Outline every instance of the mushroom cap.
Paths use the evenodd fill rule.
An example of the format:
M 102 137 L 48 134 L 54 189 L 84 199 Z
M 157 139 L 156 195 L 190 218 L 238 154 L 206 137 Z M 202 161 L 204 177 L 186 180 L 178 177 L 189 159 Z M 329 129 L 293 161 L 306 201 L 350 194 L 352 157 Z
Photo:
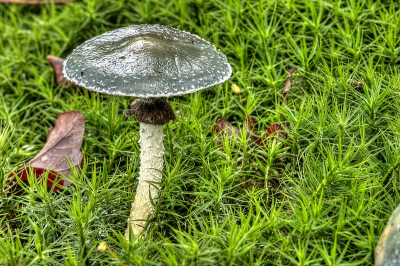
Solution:
M 387 224 L 379 239 L 378 243 L 375 249 L 375 266 L 395 266 L 400 265 L 400 245 L 399 247 L 400 239 L 400 204 L 393 212 L 389 219 Z
M 176 96 L 194 92 L 216 85 L 225 81 L 230 77 L 232 71 L 225 55 L 208 42 L 198 36 L 173 28 L 160 25 L 134 25 L 110 31 L 86 41 L 74 50 L 64 63 L 63 73 L 67 79 L 78 85 L 93 91 L 107 94 L 145 98 L 152 98 Z

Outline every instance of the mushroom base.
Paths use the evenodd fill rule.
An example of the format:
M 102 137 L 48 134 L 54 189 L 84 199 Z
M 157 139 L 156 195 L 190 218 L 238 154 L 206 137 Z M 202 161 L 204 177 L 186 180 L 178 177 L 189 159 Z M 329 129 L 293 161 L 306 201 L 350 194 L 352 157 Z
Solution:
M 163 129 L 165 125 L 156 125 L 144 123 L 140 123 L 140 138 L 139 142 L 141 151 L 140 158 L 141 163 L 139 173 L 139 181 L 135 198 L 133 203 L 128 221 L 128 226 L 125 233 L 125 237 L 129 242 L 129 228 L 131 227 L 134 235 L 137 236 L 143 231 L 147 220 L 150 214 L 154 211 L 154 207 L 152 203 L 157 201 L 158 194 L 162 177 L 163 159 L 165 151 L 163 143 L 164 136 Z

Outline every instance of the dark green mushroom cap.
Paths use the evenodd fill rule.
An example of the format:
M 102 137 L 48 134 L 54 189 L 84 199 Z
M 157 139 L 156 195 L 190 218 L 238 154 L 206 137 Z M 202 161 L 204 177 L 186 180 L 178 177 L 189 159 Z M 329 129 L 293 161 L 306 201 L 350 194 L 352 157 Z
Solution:
M 161 25 L 134 25 L 110 31 L 86 41 L 74 50 L 64 63 L 64 74 L 67 79 L 90 90 L 102 93 L 125 96 L 133 96 L 143 98 L 155 98 L 175 96 L 195 92 L 216 85 L 225 81 L 230 77 L 232 69 L 225 55 L 218 50 L 213 45 L 196 35 Z

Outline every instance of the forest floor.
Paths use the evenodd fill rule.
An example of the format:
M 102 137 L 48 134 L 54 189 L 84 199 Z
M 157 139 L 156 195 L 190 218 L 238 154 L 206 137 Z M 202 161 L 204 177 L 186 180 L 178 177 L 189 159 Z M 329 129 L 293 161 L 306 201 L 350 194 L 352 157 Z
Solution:
M 216 0 L 166 0 L 84 0 L 61 5 L 32 6 L 0 4 L 0 255 L 0 265 L 82 265 L 86 264 L 167 265 L 372 265 L 374 249 L 391 213 L 399 202 L 400 115 L 400 5 L 399 1 L 353 0 L 344 1 Z M 196 34 L 211 42 L 226 55 L 233 69 L 232 77 L 225 83 L 203 91 L 168 99 L 178 117 L 167 125 L 165 143 L 166 150 L 161 194 L 154 216 L 149 220 L 147 236 L 127 243 L 123 236 L 137 184 L 139 165 L 139 124 L 134 117 L 124 117 L 123 110 L 129 107 L 132 98 L 102 95 L 74 87 L 65 88 L 57 85 L 52 67 L 46 60 L 47 54 L 65 58 L 84 41 L 107 31 L 132 24 L 161 24 Z M 47 133 L 60 113 L 78 109 L 85 117 L 82 171 L 72 176 L 72 185 L 57 192 L 47 189 L 44 177 L 35 183 L 33 178 L 20 190 L 9 190 L 10 175 L 34 157 L 45 144 Z M 288 137 L 270 137 L 261 145 L 250 143 L 245 133 L 234 139 L 215 134 L 212 127 L 223 117 L 244 133 L 245 119 L 250 116 L 255 120 L 254 134 L 263 135 L 271 124 L 279 123 Z M 294 68 L 290 90 L 283 96 L 289 69 Z M 241 100 L 230 87 L 234 82 L 241 90 Z M 100 253 L 97 248 L 104 240 L 110 248 Z

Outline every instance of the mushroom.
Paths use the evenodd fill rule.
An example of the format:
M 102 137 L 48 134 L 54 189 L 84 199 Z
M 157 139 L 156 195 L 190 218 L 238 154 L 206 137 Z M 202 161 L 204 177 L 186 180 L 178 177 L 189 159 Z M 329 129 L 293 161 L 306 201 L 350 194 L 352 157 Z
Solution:
M 393 266 L 400 265 L 400 204 L 393 212 L 389 219 L 387 224 L 379 239 L 378 243 L 375 249 L 375 261 L 374 266 Z
M 140 234 L 144 228 L 149 215 L 153 212 L 154 208 L 151 201 L 156 201 L 160 187 L 165 149 L 163 145 L 164 134 L 163 129 L 168 122 L 175 119 L 175 115 L 170 105 L 164 98 L 195 92 L 216 85 L 225 81 L 230 77 L 232 71 L 225 55 L 218 50 L 211 44 L 198 36 L 169 27 L 158 25 L 134 25 L 107 32 L 88 40 L 74 50 L 64 63 L 64 74 L 67 79 L 78 85 L 99 93 L 124 96 L 133 96 L 137 98 L 132 103 L 130 109 L 124 111 L 125 115 L 135 115 L 140 124 L 140 160 L 139 181 L 135 198 L 132 207 L 125 236 L 129 241 L 129 232 L 131 228 L 135 236 Z

